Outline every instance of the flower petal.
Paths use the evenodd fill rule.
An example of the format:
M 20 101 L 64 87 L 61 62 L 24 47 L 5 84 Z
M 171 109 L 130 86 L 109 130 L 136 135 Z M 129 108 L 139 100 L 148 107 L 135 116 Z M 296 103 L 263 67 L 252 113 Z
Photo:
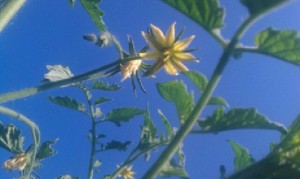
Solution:
M 145 59 L 156 59 L 161 56 L 161 53 L 157 51 L 153 51 L 155 52 L 151 52 L 139 53 L 139 56 Z
M 157 51 L 159 51 L 162 47 L 161 45 L 157 43 L 155 39 L 150 35 L 149 34 L 142 31 L 142 35 L 145 39 L 151 48 Z
M 163 47 L 165 47 L 166 43 L 166 38 L 163 33 L 159 28 L 152 24 L 150 24 L 151 29 L 155 38 L 157 43 L 158 43 Z
M 178 41 L 174 44 L 174 50 L 181 51 L 187 48 L 191 42 L 195 37 L 195 35 L 193 35 L 188 38 Z
M 173 44 L 175 40 L 175 28 L 176 22 L 174 22 L 170 27 L 166 35 L 166 42 L 167 46 L 169 46 L 173 45 Z
M 168 62 L 166 64 L 165 62 L 164 68 L 168 74 L 173 75 L 178 75 L 178 73 L 176 69 L 173 65 L 172 63 Z
M 191 54 L 191 53 L 175 53 L 174 56 L 174 58 L 180 61 L 190 61 L 198 59 Z
M 189 69 L 183 64 L 179 61 L 175 60 L 170 60 L 170 64 L 171 62 L 173 66 L 174 65 L 176 69 L 179 69 L 181 71 L 189 71 Z

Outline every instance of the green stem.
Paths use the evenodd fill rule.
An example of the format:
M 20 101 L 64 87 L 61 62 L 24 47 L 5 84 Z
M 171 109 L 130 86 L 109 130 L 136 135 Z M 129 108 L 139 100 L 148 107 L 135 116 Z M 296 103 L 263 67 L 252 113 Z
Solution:
M 153 179 L 158 174 L 160 170 L 171 158 L 180 146 L 185 138 L 188 134 L 192 128 L 198 118 L 202 112 L 207 103 L 220 80 L 223 72 L 228 62 L 233 51 L 239 40 L 244 33 L 256 17 L 251 16 L 241 25 L 237 31 L 227 47 L 225 48 L 217 66 L 202 96 L 196 105 L 194 109 L 184 124 L 179 130 L 174 137 L 170 143 L 157 160 L 146 173 L 143 177 L 143 179 Z
M 122 47 L 119 42 L 115 37 L 115 36 L 111 34 L 112 42 L 116 49 L 119 55 L 119 57 L 121 60 L 125 57 L 123 55 L 123 51 Z
M 0 32 L 1 32 L 13 17 L 20 9 L 24 4 L 27 1 L 25 0 L 5 0 L 1 2 L 0 3 Z
M 92 96 L 88 88 L 81 84 L 78 84 L 78 88 L 79 86 L 84 92 L 87 99 L 88 104 L 89 106 L 90 114 L 92 122 L 92 127 L 91 131 L 92 137 L 92 142 L 89 164 L 88 175 L 88 179 L 92 179 L 93 178 L 94 170 L 94 165 L 96 149 L 97 140 L 96 129 L 96 123 L 97 125 L 95 114 L 94 107 L 91 100 Z
M 223 39 L 225 38 L 223 38 L 219 29 L 217 29 L 213 31 L 208 31 L 211 36 L 212 34 L 212 38 L 213 36 L 217 42 L 224 48 L 225 48 L 227 44 L 226 40 Z
M 33 149 L 31 158 L 30 163 L 28 168 L 28 172 L 26 172 L 25 177 L 26 179 L 29 178 L 30 178 L 30 173 L 31 173 L 35 163 L 35 159 L 37 151 L 37 149 L 40 143 L 40 133 L 39 129 L 35 123 L 31 120 L 25 116 L 15 111 L 2 106 L 0 106 L 0 113 L 13 117 L 23 122 L 28 126 L 30 127 L 32 136 L 33 144 Z
M 82 74 L 63 80 L 62 80 L 55 82 L 48 82 L 38 86 L 24 89 L 12 92 L 5 93 L 1 95 L 0 96 L 0 104 L 22 98 L 34 95 L 43 91 L 49 90 L 55 88 L 67 85 L 74 83 L 81 82 L 87 80 L 92 80 L 94 79 L 106 77 L 107 75 L 104 71 L 116 65 L 120 64 L 120 59 L 109 64 L 105 65 L 101 67 Z M 122 60 L 126 61 L 141 59 L 139 57 L 130 57 Z
M 126 159 L 123 163 L 110 177 L 110 179 L 115 179 L 125 168 L 129 164 L 133 162 L 146 153 L 156 148 L 161 145 L 167 144 L 167 143 L 171 141 L 170 140 L 166 140 L 164 141 L 159 143 L 148 147 L 141 151 L 135 155 L 132 155 L 137 151 L 138 147 L 138 146 L 135 148 L 133 150 Z

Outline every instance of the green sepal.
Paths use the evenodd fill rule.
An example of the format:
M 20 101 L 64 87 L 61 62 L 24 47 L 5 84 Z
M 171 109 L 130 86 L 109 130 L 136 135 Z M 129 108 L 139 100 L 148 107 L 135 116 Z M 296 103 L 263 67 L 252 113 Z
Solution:
M 58 96 L 56 97 L 48 97 L 49 101 L 50 101 L 55 104 L 68 108 L 82 112 L 86 112 L 86 109 L 84 104 L 79 102 L 76 100 L 72 98 L 70 98 L 66 96 L 62 97 L 63 96 Z
M 198 123 L 201 128 L 200 132 L 203 133 L 216 133 L 229 130 L 242 129 L 262 129 L 277 130 L 281 132 L 282 133 L 286 133 L 287 129 L 282 125 L 278 123 L 270 121 L 268 118 L 263 115 L 259 113 L 253 108 L 246 109 L 240 108 L 234 108 L 229 111 L 225 114 L 224 108 L 221 107 L 216 109 L 212 116 L 208 116 L 205 120 L 198 121 Z
M 133 40 L 131 36 L 129 34 L 128 36 L 128 40 L 129 52 L 130 56 L 136 56 L 136 52 Z
M 254 163 L 255 160 L 254 159 L 251 154 L 249 154 L 248 150 L 236 142 L 231 140 L 228 140 L 233 150 L 235 155 L 234 160 L 235 171 L 241 170 L 242 169 Z

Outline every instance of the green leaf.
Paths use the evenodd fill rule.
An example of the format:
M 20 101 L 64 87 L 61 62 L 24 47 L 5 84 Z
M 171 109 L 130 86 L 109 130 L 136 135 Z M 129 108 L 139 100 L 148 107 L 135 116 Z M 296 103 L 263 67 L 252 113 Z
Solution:
M 84 104 L 79 102 L 76 100 L 75 99 L 64 96 L 64 97 L 59 96 L 57 97 L 48 97 L 49 100 L 55 104 L 68 108 L 82 112 L 85 112 L 86 110 L 85 106 Z
M 218 0 L 163 0 L 164 2 L 173 7 L 177 10 L 181 12 L 205 28 L 206 30 L 211 31 L 215 29 L 221 28 L 225 25 L 223 21 L 225 13 L 224 14 L 224 9 L 220 7 L 219 2 Z
M 113 100 L 109 98 L 99 97 L 101 98 L 97 98 L 94 103 L 96 104 L 94 105 L 99 105 L 106 102 Z
M 109 142 L 104 146 L 102 146 L 101 150 L 114 150 L 125 151 L 129 148 L 128 147 L 131 143 L 131 141 L 127 141 L 123 143 L 115 140 L 113 140 Z
M 130 119 L 134 118 L 134 117 L 142 114 L 146 112 L 145 111 L 140 109 L 130 107 L 126 107 L 124 108 L 120 108 L 114 109 L 109 113 L 107 114 L 106 119 L 106 120 L 114 123 L 118 126 L 120 126 L 120 123 L 123 122 L 129 122 L 130 120 Z
M 57 139 L 51 141 L 47 141 L 41 144 L 41 146 L 40 146 L 38 151 L 36 155 L 36 160 L 40 161 L 45 159 L 46 158 L 50 157 L 56 154 L 57 153 L 52 147 L 52 145 L 56 143 L 59 140 Z
M 257 112 L 256 110 L 252 108 L 246 109 L 239 108 L 235 108 L 231 110 L 225 114 L 224 109 L 225 108 L 217 108 L 213 114 L 212 116 L 208 116 L 205 121 L 198 121 L 198 123 L 202 129 L 201 130 L 202 133 L 217 133 L 222 131 L 238 129 L 264 129 L 277 130 L 283 133 L 286 133 L 286 128 L 282 125 L 271 121 L 266 117 Z
M 253 15 L 257 15 L 263 13 L 276 7 L 285 2 L 287 2 L 287 0 L 240 0 L 242 4 L 244 4 L 248 9 L 250 14 Z
M 166 128 L 167 134 L 167 138 L 170 139 L 173 135 L 173 131 L 171 126 L 169 122 L 160 109 L 158 109 L 158 112 L 161 119 L 163 123 L 165 128 Z
M 254 163 L 254 160 L 251 154 L 249 154 L 248 150 L 239 144 L 231 140 L 228 140 L 233 150 L 235 155 L 234 162 L 235 170 L 237 171 L 242 169 Z
M 229 107 L 228 103 L 221 97 L 211 97 L 207 104 L 208 105 L 218 105 L 226 107 Z
M 89 15 L 92 20 L 98 29 L 103 32 L 106 31 L 106 27 L 104 22 L 103 22 L 102 18 L 104 14 L 99 8 L 98 4 L 102 1 L 100 0 L 80 0 L 80 2 Z
M 289 30 L 280 30 L 282 31 L 271 29 L 273 28 L 269 28 L 265 30 L 256 35 L 255 39 L 255 43 L 257 47 L 257 52 L 260 53 L 272 56 L 280 59 L 286 62 L 291 63 L 296 65 L 300 65 L 300 40 L 297 34 L 297 31 Z
M 120 89 L 121 87 L 119 85 L 115 84 L 108 84 L 107 82 L 99 81 L 93 81 L 93 84 L 92 89 L 96 90 L 111 91 L 116 91 Z
M 206 87 L 208 82 L 207 83 L 207 78 L 202 74 L 196 71 L 188 71 L 184 72 L 181 72 L 190 79 L 196 86 L 201 93 L 203 93 Z
M 5 126 L 0 122 L 0 147 L 6 150 L 15 154 L 24 152 L 23 151 L 23 144 L 24 138 L 25 137 L 21 136 L 21 130 L 17 129 L 13 124 L 8 124 L 10 125 Z
M 177 113 L 179 119 L 181 124 L 183 124 L 193 109 L 194 107 L 193 94 L 187 92 L 185 84 L 181 81 L 174 81 L 163 83 L 159 83 L 157 84 L 157 88 L 161 96 L 166 100 L 174 103 L 176 107 Z
M 161 168 L 159 175 L 162 177 L 168 178 L 169 177 L 175 176 L 179 177 L 183 179 L 188 179 L 189 177 L 188 173 L 186 172 L 185 168 L 184 168 L 180 166 L 172 165 L 174 164 L 170 163 L 165 165 Z
M 150 115 L 149 108 L 147 108 L 147 112 L 145 113 L 144 114 L 144 121 L 142 129 L 141 136 L 138 147 L 141 151 L 142 150 L 146 148 L 151 145 L 156 144 L 160 141 L 159 140 L 157 136 L 157 129 L 153 122 L 151 117 Z
M 207 83 L 207 78 L 202 74 L 196 71 L 189 71 L 185 72 L 181 72 L 190 79 L 195 85 L 201 93 L 203 93 L 206 87 L 208 82 Z M 219 105 L 227 107 L 229 106 L 227 102 L 223 98 L 219 97 L 210 97 L 212 98 L 208 101 L 207 105 Z
M 299 115 L 289 128 L 288 134 L 283 137 L 282 141 L 275 147 L 274 147 L 273 151 L 279 155 L 280 161 L 279 163 L 283 164 L 284 163 L 290 163 L 297 166 L 298 169 L 300 166 L 300 115 Z
M 272 151 L 265 158 L 234 174 L 227 179 L 248 178 L 300 178 L 300 171 L 299 173 L 300 162 L 300 114 L 289 128 L 288 133 L 283 137 L 281 142 L 277 145 L 273 147 Z

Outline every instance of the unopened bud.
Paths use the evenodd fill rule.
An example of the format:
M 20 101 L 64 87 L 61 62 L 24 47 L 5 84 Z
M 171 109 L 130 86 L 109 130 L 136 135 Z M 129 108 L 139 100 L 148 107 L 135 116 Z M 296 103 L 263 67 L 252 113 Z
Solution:
M 88 41 L 95 43 L 97 42 L 97 36 L 94 34 L 87 34 L 83 35 L 83 38 Z

